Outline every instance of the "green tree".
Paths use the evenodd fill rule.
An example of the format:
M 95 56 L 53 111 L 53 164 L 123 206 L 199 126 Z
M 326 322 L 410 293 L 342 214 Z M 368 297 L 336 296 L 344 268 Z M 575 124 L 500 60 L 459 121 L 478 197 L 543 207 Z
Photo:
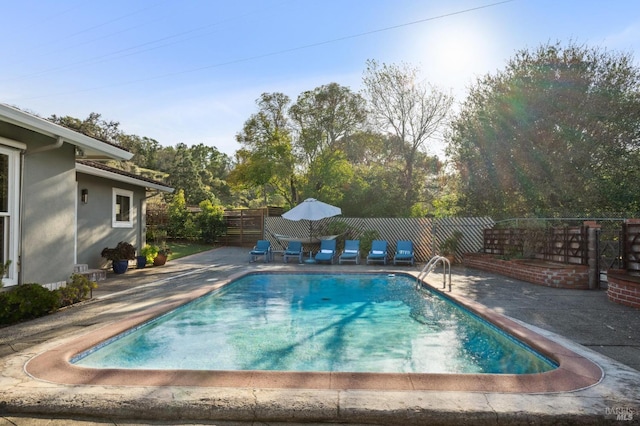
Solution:
M 389 137 L 383 134 L 375 132 L 371 130 L 359 131 L 339 140 L 336 147 L 344 152 L 349 162 L 357 166 L 368 167 L 377 164 L 384 164 L 389 162 L 392 156 Z
M 186 202 L 184 190 L 180 189 L 173 194 L 172 199 L 168 206 L 168 211 L 167 236 L 174 239 L 181 238 L 185 238 L 185 225 L 189 217 L 189 213 Z
M 402 179 L 400 186 L 404 191 L 403 208 L 407 211 L 423 197 L 415 184 L 416 180 L 423 177 L 416 176 L 417 164 L 423 161 L 422 154 L 426 149 L 427 142 L 439 138 L 450 116 L 453 98 L 432 85 L 418 82 L 418 69 L 407 65 L 393 65 L 381 64 L 369 59 L 363 80 L 365 93 L 367 98 L 373 124 L 378 132 L 392 134 L 396 139 L 391 139 L 403 160 Z
M 335 149 L 337 140 L 346 138 L 363 127 L 367 117 L 365 100 L 358 94 L 354 93 L 347 87 L 341 86 L 336 83 L 331 83 L 300 94 L 295 104 L 290 107 L 289 112 L 296 127 L 298 135 L 296 144 L 302 153 L 305 164 L 311 164 L 328 149 Z
M 427 215 L 432 216 L 437 218 L 441 218 L 461 215 L 462 213 L 459 200 L 460 194 L 459 185 L 460 187 L 459 175 L 452 172 L 448 172 L 443 168 L 440 177 L 439 175 L 438 193 L 431 202 L 431 208 L 426 209 L 426 213 L 421 216 Z
M 330 203 L 337 204 L 343 199 L 345 188 L 354 175 L 353 167 L 348 160 L 344 150 L 349 144 L 350 136 L 358 131 L 363 127 L 367 117 L 364 99 L 359 94 L 353 93 L 349 88 L 333 83 L 309 91 L 303 92 L 289 111 L 295 126 L 297 138 L 295 144 L 298 151 L 304 176 L 300 179 L 304 182 L 304 198 L 314 197 Z
M 159 142 L 153 139 L 146 137 L 142 137 L 135 135 L 131 135 L 122 133 L 118 138 L 118 141 L 121 146 L 134 154 L 133 158 L 130 160 L 138 167 L 157 170 L 158 168 L 157 157 L 158 153 L 161 149 Z
M 629 55 L 571 44 L 565 47 L 558 43 L 543 45 L 531 51 L 526 49 L 517 53 L 502 72 L 480 78 L 472 88 L 452 128 L 448 151 L 460 176 L 460 202 L 466 214 L 491 215 L 495 217 L 617 211 L 638 211 L 639 203 L 635 187 L 640 178 L 640 91 L 640 72 Z
M 60 116 L 52 115 L 48 120 L 55 123 L 74 130 L 78 132 L 97 139 L 118 145 L 134 154 L 131 163 L 138 167 L 153 169 L 157 168 L 156 159 L 156 155 L 161 148 L 159 142 L 151 138 L 128 134 L 120 129 L 120 123 L 115 121 L 108 121 L 102 118 L 101 114 L 93 112 L 85 119 L 83 120 L 68 116 Z M 128 166 L 129 169 L 133 167 Z
M 214 147 L 210 147 L 203 144 L 199 144 L 189 147 L 185 144 L 181 143 L 176 145 L 175 149 L 165 152 L 166 157 L 171 160 L 166 170 L 169 174 L 169 183 L 177 190 L 183 189 L 187 205 L 196 206 L 203 200 L 210 200 L 215 204 L 219 203 L 218 195 L 228 197 L 230 191 L 226 183 L 227 171 L 230 162 L 227 156 L 221 153 Z
M 336 205 L 342 204 L 341 203 L 348 185 L 354 177 L 353 168 L 342 151 L 338 150 L 334 151 L 325 151 L 312 162 L 305 177 L 306 184 L 304 190 L 305 196 L 316 198 L 328 203 Z
M 196 205 L 201 201 L 213 196 L 204 183 L 194 160 L 190 148 L 185 144 L 181 143 L 176 145 L 176 151 L 173 163 L 167 171 L 169 172 L 169 182 L 176 190 L 180 192 L 185 199 L 185 203 L 191 205 Z M 173 197 L 174 201 L 177 197 Z
M 195 221 L 200 231 L 200 239 L 206 243 L 210 244 L 215 242 L 219 236 L 223 235 L 225 228 L 225 223 L 223 219 L 224 210 L 221 206 L 212 204 L 211 200 L 204 200 L 199 205 L 201 211 L 196 216 Z
M 184 191 L 187 204 L 196 205 L 203 200 L 211 200 L 214 205 L 221 200 L 229 202 L 232 198 L 230 188 L 226 181 L 231 168 L 231 159 L 216 148 L 201 143 L 191 146 L 182 143 L 174 147 L 161 147 L 159 142 L 153 139 L 124 133 L 119 127 L 119 122 L 104 120 L 99 113 L 91 113 L 88 118 L 82 120 L 68 116 L 51 116 L 49 120 L 92 137 L 118 145 L 134 154 L 130 161 L 122 162 L 111 161 L 110 166 L 161 181 L 168 177 L 169 184 Z
M 357 167 L 354 172 L 354 178 L 350 180 L 344 189 L 344 195 L 340 205 L 344 216 L 361 217 L 392 217 L 407 216 L 406 210 L 403 206 L 404 202 L 403 192 L 399 183 L 399 175 L 396 170 L 380 164 L 372 164 L 365 167 Z
M 256 101 L 259 111 L 251 116 L 245 123 L 242 131 L 236 135 L 236 140 L 244 146 L 236 152 L 236 166 L 229 178 L 240 188 L 250 186 L 261 187 L 265 206 L 269 204 L 269 194 L 272 192 L 284 198 L 288 204 L 293 205 L 297 204 L 297 180 L 295 172 L 295 160 L 292 149 L 291 134 L 287 112 L 287 108 L 290 102 L 289 97 L 281 93 L 263 93 L 260 98 Z
M 60 116 L 52 115 L 48 120 L 93 138 L 112 143 L 118 144 L 122 132 L 119 128 L 119 122 L 111 121 L 107 121 L 102 118 L 101 114 L 92 112 L 86 119 L 82 120 L 69 116 Z
M 227 183 L 227 179 L 230 171 L 231 160 L 229 156 L 221 152 L 215 147 L 208 146 L 201 143 L 190 146 L 191 157 L 197 173 L 203 185 L 208 193 L 212 194 L 201 200 L 210 200 L 216 203 L 220 200 L 228 199 L 230 196 L 230 188 Z

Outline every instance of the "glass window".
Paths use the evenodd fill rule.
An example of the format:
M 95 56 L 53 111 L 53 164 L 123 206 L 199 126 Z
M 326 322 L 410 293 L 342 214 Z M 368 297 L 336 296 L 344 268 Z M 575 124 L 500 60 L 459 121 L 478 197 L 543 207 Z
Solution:
M 130 215 L 130 197 L 122 195 L 116 195 L 116 221 L 122 222 L 120 221 L 128 222 Z
M 113 190 L 113 220 L 112 227 L 133 227 L 133 213 L 132 209 L 133 203 L 133 192 L 115 188 Z

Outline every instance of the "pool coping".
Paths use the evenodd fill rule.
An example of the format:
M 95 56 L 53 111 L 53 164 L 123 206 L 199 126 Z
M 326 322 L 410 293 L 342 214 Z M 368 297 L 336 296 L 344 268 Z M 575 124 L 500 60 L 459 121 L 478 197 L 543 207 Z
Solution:
M 220 388 L 231 387 L 248 388 L 407 391 L 427 390 L 432 391 L 493 392 L 504 393 L 551 393 L 576 391 L 590 387 L 600 382 L 604 376 L 602 368 L 589 359 L 478 303 L 458 295 L 445 293 L 427 282 L 423 283 L 515 337 L 558 364 L 558 368 L 548 372 L 533 374 L 469 374 L 306 372 L 272 371 L 230 371 L 102 369 L 77 366 L 69 363 L 73 357 L 122 332 L 128 330 L 219 288 L 246 275 L 258 273 L 296 273 L 285 271 L 242 271 L 212 285 L 205 285 L 188 293 L 173 296 L 165 302 L 149 308 L 126 319 L 111 323 L 45 351 L 28 360 L 24 367 L 26 373 L 36 380 L 68 385 L 149 386 L 187 386 Z M 392 271 L 397 275 L 407 275 L 415 278 L 418 273 Z

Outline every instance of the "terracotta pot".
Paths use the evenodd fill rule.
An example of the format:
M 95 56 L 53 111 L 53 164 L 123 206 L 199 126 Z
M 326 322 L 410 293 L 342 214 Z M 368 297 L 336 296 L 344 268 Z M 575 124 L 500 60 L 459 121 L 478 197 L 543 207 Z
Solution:
M 154 258 L 153 265 L 156 266 L 161 266 L 165 264 L 167 260 L 167 255 L 163 254 L 159 254 Z

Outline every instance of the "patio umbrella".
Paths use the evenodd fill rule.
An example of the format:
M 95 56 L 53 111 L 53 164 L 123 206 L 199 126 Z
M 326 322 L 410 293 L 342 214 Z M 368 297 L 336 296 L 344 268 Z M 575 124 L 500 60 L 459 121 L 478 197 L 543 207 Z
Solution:
M 282 217 L 286 219 L 294 221 L 305 220 L 309 220 L 309 236 L 311 241 L 312 235 L 312 231 L 313 221 L 335 216 L 341 214 L 341 209 L 332 205 L 319 201 L 313 198 L 308 198 L 298 205 L 283 214 Z
M 305 220 L 313 221 L 342 214 L 341 213 L 341 209 L 326 203 L 317 200 L 313 198 L 308 198 L 298 205 L 281 215 L 286 219 L 294 221 Z

